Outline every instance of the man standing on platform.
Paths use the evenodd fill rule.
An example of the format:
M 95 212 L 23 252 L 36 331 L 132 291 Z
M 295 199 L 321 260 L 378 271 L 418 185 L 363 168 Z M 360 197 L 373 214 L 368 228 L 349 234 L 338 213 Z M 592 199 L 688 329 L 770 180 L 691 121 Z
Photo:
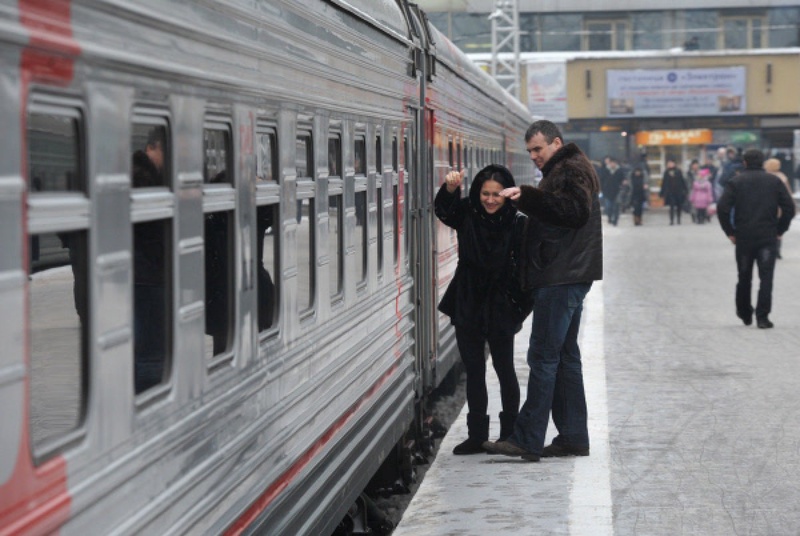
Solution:
M 533 288 L 534 306 L 531 337 L 527 358 L 530 370 L 526 399 L 517 418 L 513 434 L 506 441 L 484 442 L 486 451 L 538 461 L 540 457 L 589 455 L 589 445 L 586 405 L 578 337 L 583 301 L 594 281 L 602 279 L 602 228 L 599 198 L 599 182 L 593 165 L 574 143 L 565 144 L 557 125 L 542 119 L 533 123 L 526 132 L 525 139 L 530 158 L 544 175 L 538 187 L 525 186 L 503 189 L 500 194 L 517 202 L 517 208 L 529 216 L 528 233 L 525 237 L 526 252 L 522 272 L 528 286 Z M 544 447 L 544 440 L 551 411 L 558 434 L 551 445 Z
M 795 205 L 787 189 L 779 178 L 762 170 L 764 157 L 762 151 L 748 149 L 743 156 L 745 169 L 730 180 L 717 204 L 718 219 L 723 230 L 735 247 L 738 276 L 735 299 L 737 316 L 747 325 L 752 325 L 753 311 L 751 299 L 751 290 L 754 261 L 758 266 L 760 284 L 755 312 L 758 329 L 772 328 L 773 324 L 768 317 L 771 309 L 773 277 L 777 254 L 777 243 L 788 229 L 795 214 Z

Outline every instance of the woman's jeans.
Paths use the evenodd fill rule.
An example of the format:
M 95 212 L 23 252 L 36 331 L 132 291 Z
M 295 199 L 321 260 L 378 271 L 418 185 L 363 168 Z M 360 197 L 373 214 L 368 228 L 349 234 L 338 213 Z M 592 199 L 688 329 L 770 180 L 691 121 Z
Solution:
M 534 454 L 541 454 L 551 411 L 558 434 L 553 443 L 579 447 L 588 447 L 587 411 L 582 373 L 581 355 L 578 345 L 578 335 L 584 299 L 591 287 L 591 283 L 578 283 L 540 288 L 534 291 L 535 304 L 533 314 L 532 330 L 527 358 L 530 369 L 526 399 L 517 418 L 514 432 L 508 440 Z

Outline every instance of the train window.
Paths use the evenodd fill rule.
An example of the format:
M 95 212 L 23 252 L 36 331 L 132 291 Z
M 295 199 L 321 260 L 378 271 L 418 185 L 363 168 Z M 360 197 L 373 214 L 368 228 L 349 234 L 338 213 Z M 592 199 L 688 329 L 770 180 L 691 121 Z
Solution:
M 86 192 L 86 186 L 83 172 L 78 156 L 79 116 L 44 112 L 28 114 L 28 145 L 30 164 L 31 178 L 29 185 L 30 191 L 45 192 Z
M 230 129 L 226 128 L 217 128 L 208 128 L 204 130 L 204 182 L 220 184 L 223 183 L 233 184 L 232 177 L 228 172 L 229 164 L 231 141 Z
M 454 159 L 454 152 L 453 141 L 449 139 L 448 144 L 448 163 L 451 168 L 453 168 L 455 162 Z
M 89 294 L 89 200 L 83 192 L 87 191 L 82 158 L 82 118 L 77 109 L 40 105 L 32 94 L 32 105 L 26 117 L 29 196 L 27 215 L 30 234 L 29 249 L 28 282 L 29 398 L 29 422 L 33 452 L 38 463 L 54 454 L 76 435 L 85 417 L 88 388 L 89 320 L 91 313 Z M 58 211 L 52 212 L 57 203 Z
M 329 176 L 328 230 L 329 272 L 329 285 L 331 297 L 335 300 L 340 299 L 343 291 L 343 216 L 343 185 L 341 176 L 342 162 L 342 142 L 340 133 L 331 133 L 328 144 Z
M 376 170 L 378 175 L 382 175 L 383 171 L 382 154 L 382 140 L 381 136 L 376 136 L 375 150 L 376 166 Z
M 367 226 L 367 187 L 365 174 L 366 170 L 366 138 L 362 135 L 355 138 L 354 165 L 356 174 L 355 181 L 355 205 L 356 227 L 353 236 L 353 244 L 356 258 L 353 268 L 357 286 L 362 286 L 366 284 L 367 268 L 367 249 L 368 245 Z
M 278 273 L 279 261 L 279 239 L 280 235 L 277 231 L 277 223 L 279 219 L 279 204 L 257 206 L 257 230 L 258 234 L 257 245 L 257 290 L 258 310 L 257 315 L 259 331 L 267 330 L 276 325 L 279 300 L 278 287 L 273 276 Z
M 259 132 L 257 135 L 258 148 L 257 157 L 257 168 L 256 173 L 257 177 L 257 181 L 268 182 L 278 182 L 278 166 L 279 164 L 276 151 L 277 145 L 277 137 L 274 131 L 268 132 Z
M 396 135 L 394 135 L 392 141 L 392 171 L 396 173 L 398 170 L 399 159 L 398 158 L 398 139 Z
M 165 381 L 170 365 L 171 318 L 172 272 L 171 253 L 172 218 L 162 218 L 163 198 L 150 194 L 143 195 L 136 190 L 143 188 L 163 187 L 171 183 L 167 166 L 169 151 L 166 120 L 162 118 L 137 117 L 132 127 L 132 162 L 133 212 L 130 219 L 135 222 L 133 228 L 133 323 L 134 375 L 135 392 L 139 394 Z
M 412 148 L 414 143 L 413 130 L 409 136 L 404 136 L 403 139 L 405 170 L 402 180 L 401 191 L 401 214 L 404 227 L 402 229 L 404 236 L 403 245 L 404 257 L 408 263 L 408 259 L 410 235 L 409 230 L 409 201 L 410 197 L 409 187 L 410 179 L 409 174 L 414 172 L 414 167 L 412 164 L 412 158 L 416 165 L 416 155 Z
M 313 180 L 313 139 L 310 131 L 302 131 L 297 134 L 296 141 L 297 199 L 296 213 L 297 229 L 296 235 L 297 241 L 297 272 L 298 306 L 301 315 L 305 316 L 311 313 L 314 303 L 315 265 L 316 261 L 315 250 L 315 214 L 314 191 L 311 184 Z
M 279 156 L 276 131 L 270 125 L 259 125 L 256 136 L 258 145 L 257 154 L 256 207 L 256 230 L 257 234 L 256 245 L 257 283 L 257 319 L 259 331 L 264 331 L 276 326 L 280 299 L 276 277 L 279 273 L 280 234 L 278 230 L 279 214 L 279 193 L 277 189 Z
M 167 134 L 167 122 L 160 118 L 149 118 L 141 117 L 141 123 L 137 122 L 132 125 L 132 136 L 131 153 L 133 157 L 133 167 L 132 188 L 163 186 L 168 186 L 169 173 L 165 172 L 169 161 Z
M 402 158 L 404 170 L 408 173 L 410 166 L 410 152 L 408 149 L 408 138 L 405 134 L 403 137 L 403 143 L 402 147 L 403 153 L 403 158 Z
M 383 226 L 384 215 L 383 194 L 383 179 L 382 156 L 382 140 L 381 136 L 377 136 L 375 145 L 376 163 L 375 190 L 376 200 L 377 254 L 377 272 L 380 278 L 383 270 Z
M 364 137 L 359 137 L 355 139 L 354 162 L 354 170 L 356 175 L 366 175 L 366 141 Z
M 232 160 L 231 129 L 229 123 L 221 122 L 209 123 L 204 130 L 204 166 L 206 186 L 204 190 L 205 294 L 206 331 L 205 352 L 207 357 L 217 357 L 228 353 L 232 346 L 233 339 L 235 261 L 234 224 L 235 190 L 231 187 L 234 183 Z

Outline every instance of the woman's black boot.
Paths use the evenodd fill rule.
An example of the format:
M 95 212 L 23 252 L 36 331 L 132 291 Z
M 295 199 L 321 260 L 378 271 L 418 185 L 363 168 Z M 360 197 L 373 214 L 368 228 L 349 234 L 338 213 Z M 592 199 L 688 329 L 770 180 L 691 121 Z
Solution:
M 489 421 L 489 415 L 479 415 L 467 414 L 468 435 L 468 439 L 456 446 L 452 453 L 456 455 L 465 455 L 483 453 L 485 452 L 482 446 L 483 442 L 488 441 Z

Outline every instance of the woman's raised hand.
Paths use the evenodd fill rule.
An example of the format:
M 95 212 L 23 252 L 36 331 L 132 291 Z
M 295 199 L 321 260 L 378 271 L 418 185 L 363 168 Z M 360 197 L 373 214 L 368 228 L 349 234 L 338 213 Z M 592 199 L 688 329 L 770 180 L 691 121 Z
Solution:
M 466 169 L 461 171 L 451 171 L 447 174 L 445 179 L 447 191 L 452 194 L 456 189 L 461 186 L 466 172 Z

